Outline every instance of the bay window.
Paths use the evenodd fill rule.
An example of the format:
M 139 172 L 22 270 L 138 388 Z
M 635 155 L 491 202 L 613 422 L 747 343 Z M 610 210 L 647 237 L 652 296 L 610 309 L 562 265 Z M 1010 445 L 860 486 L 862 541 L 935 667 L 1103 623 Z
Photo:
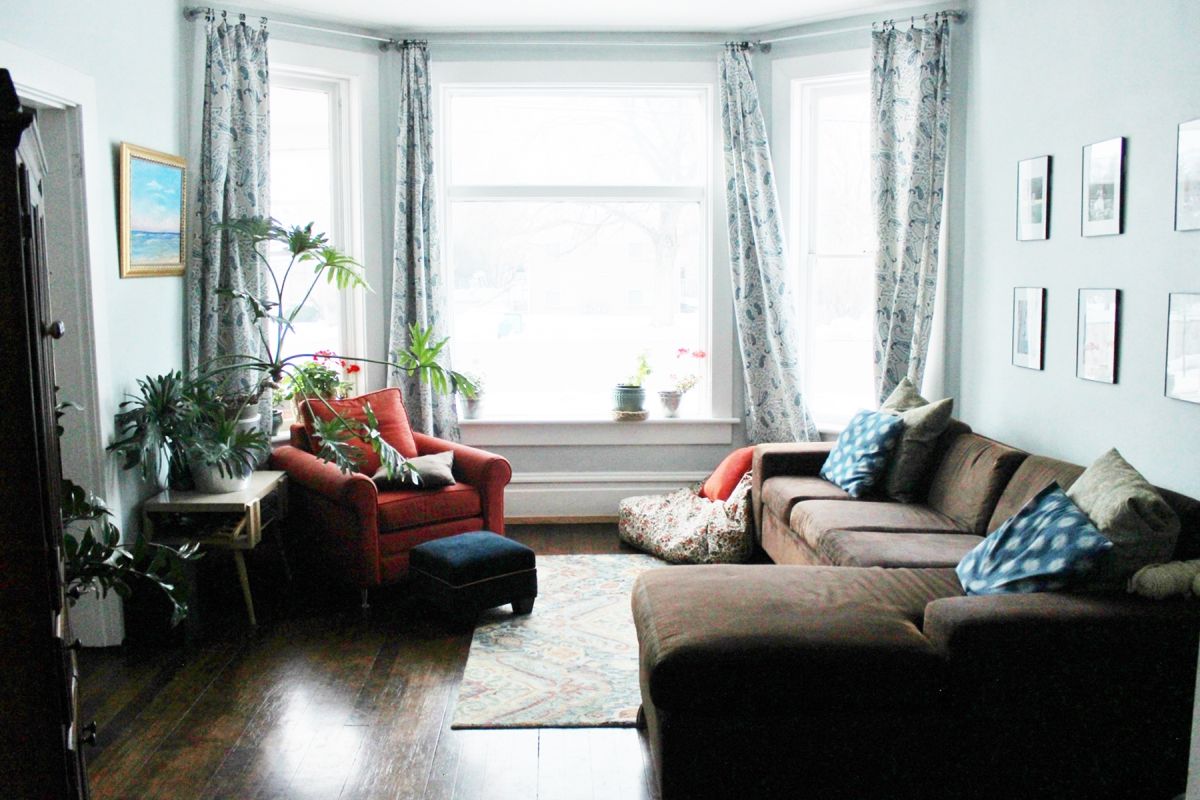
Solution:
M 646 383 L 647 393 L 667 387 L 678 349 L 711 350 L 712 175 L 715 167 L 712 83 L 570 82 L 558 81 L 442 82 L 438 95 L 441 175 L 445 176 L 443 256 L 448 274 L 455 368 L 480 374 L 485 383 L 485 416 L 500 419 L 593 420 L 611 418 L 613 387 L 634 373 L 640 356 L 647 356 L 654 371 Z M 712 358 L 687 364 L 688 371 L 703 373 L 685 401 L 688 416 L 709 416 L 712 411 Z

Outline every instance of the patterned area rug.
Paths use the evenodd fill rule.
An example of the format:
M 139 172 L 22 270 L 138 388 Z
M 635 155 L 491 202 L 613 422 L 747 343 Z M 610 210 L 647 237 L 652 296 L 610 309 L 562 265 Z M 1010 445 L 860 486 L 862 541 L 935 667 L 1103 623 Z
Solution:
M 475 630 L 453 720 L 452 728 L 605 727 L 634 727 L 640 702 L 637 645 L 630 604 L 631 587 L 638 573 L 667 564 L 648 555 L 575 555 L 540 557 L 537 561 L 539 592 L 532 615 L 513 617 L 506 606 L 483 614 Z

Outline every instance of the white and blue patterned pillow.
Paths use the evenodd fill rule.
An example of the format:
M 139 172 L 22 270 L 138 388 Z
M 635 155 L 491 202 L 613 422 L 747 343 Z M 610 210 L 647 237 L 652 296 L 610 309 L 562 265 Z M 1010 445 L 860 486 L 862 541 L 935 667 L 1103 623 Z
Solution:
M 1071 588 L 1081 577 L 1092 571 L 1098 558 L 1112 548 L 1113 543 L 1099 532 L 1088 518 L 1057 484 L 1052 484 L 1033 498 L 1017 513 L 986 538 L 961 560 L 956 569 L 960 582 L 969 595 L 1054 591 Z
M 821 477 L 835 484 L 855 498 L 865 496 L 885 475 L 889 460 L 903 433 L 904 425 L 902 418 L 891 414 L 863 410 L 857 414 L 839 436 L 820 473 Z

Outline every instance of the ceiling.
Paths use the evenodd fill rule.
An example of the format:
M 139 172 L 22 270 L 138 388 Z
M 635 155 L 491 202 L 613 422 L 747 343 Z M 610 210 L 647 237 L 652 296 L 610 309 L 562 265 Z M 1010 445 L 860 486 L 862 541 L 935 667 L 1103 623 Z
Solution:
M 340 0 L 336 4 L 325 0 L 258 0 L 254 5 L 267 11 L 275 8 L 279 13 L 369 28 L 426 31 L 630 31 L 729 32 L 761 30 L 912 5 L 894 0 L 703 0 L 440 0 L 420 2 L 396 0 Z

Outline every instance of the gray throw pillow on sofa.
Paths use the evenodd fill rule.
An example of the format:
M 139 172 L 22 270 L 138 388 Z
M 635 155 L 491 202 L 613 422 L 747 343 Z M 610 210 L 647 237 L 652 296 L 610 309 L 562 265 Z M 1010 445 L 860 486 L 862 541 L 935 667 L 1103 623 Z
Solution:
M 920 500 L 920 489 L 928 475 L 936 442 L 949 423 L 953 409 L 953 398 L 947 398 L 930 404 L 920 395 L 907 376 L 896 387 L 881 407 L 881 411 L 900 416 L 905 426 L 901 440 L 893 456 L 884 484 L 884 491 L 888 497 L 902 502 L 911 503 Z
M 380 489 L 398 489 L 405 488 L 432 489 L 452 485 L 456 483 L 452 473 L 454 451 L 446 451 L 441 453 L 427 455 L 409 459 L 410 466 L 419 478 L 419 483 L 414 482 L 408 473 L 388 479 L 386 465 L 381 466 L 371 478 Z
M 1092 580 L 1096 588 L 1122 588 L 1131 575 L 1148 564 L 1172 561 L 1181 526 L 1178 516 L 1156 489 L 1121 456 L 1117 450 L 1111 449 L 1085 470 L 1066 493 L 1091 520 L 1104 536 L 1114 542 L 1114 547 L 1099 564 Z

